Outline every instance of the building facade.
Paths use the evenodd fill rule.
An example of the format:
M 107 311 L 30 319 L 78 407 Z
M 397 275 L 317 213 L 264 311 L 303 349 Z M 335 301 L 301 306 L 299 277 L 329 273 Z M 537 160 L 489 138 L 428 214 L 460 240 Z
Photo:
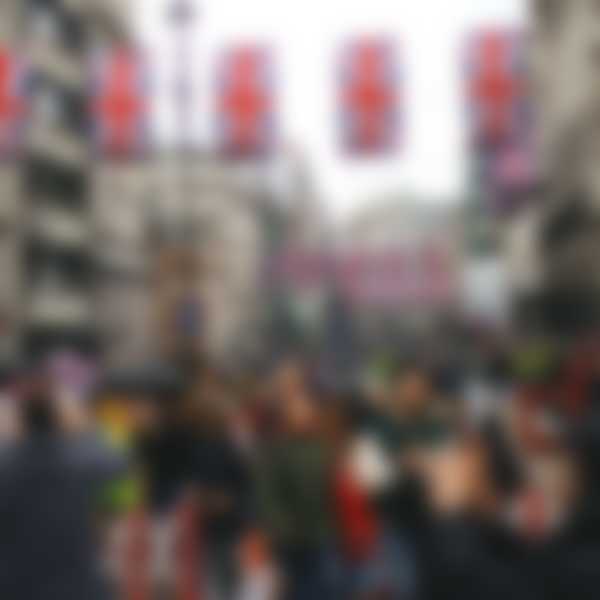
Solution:
M 94 166 L 91 150 L 88 84 L 89 53 L 95 43 L 112 43 L 125 34 L 128 16 L 125 11 L 127 3 L 33 0 L 22 3 L 22 36 L 26 50 L 28 93 L 28 112 L 23 156 L 21 162 L 21 268 L 22 272 L 20 334 L 23 352 L 28 355 L 39 355 L 58 347 L 70 347 L 86 351 L 96 350 L 98 344 L 96 319 L 97 283 L 96 241 L 91 195 L 92 173 Z
M 20 224 L 21 220 L 20 203 L 20 189 L 21 177 L 18 156 L 10 153 L 0 159 L 0 268 L 2 272 L 2 284 L 0 291 L 0 363 L 11 360 L 18 350 L 19 334 L 19 325 L 21 314 L 21 271 L 20 267 L 21 245 Z M 20 46 L 23 17 L 22 6 L 19 0 L 7 0 L 0 5 L 0 52 L 20 56 Z M 2 123 L 11 116 L 2 114 Z
M 187 151 L 183 154 L 163 154 L 156 157 L 153 168 L 158 175 L 156 201 L 153 205 L 150 224 L 152 272 L 150 294 L 153 299 L 153 328 L 162 355 L 177 355 L 183 350 L 203 355 L 213 362 L 224 362 L 257 351 L 251 346 L 258 342 L 264 289 L 261 285 L 264 263 L 265 237 L 263 207 L 268 201 L 268 195 L 255 175 L 227 162 L 200 152 Z
M 600 158 L 600 53 L 600 17 L 594 3 L 587 0 L 571 0 L 567 2 L 536 0 L 532 3 L 531 62 L 531 84 L 537 120 L 538 150 L 542 186 L 527 218 L 527 240 L 523 236 L 525 229 L 515 220 L 517 231 L 513 237 L 521 249 L 527 247 L 527 260 L 517 264 L 517 277 L 524 281 L 532 265 L 536 265 L 536 276 L 521 297 L 529 307 L 527 320 L 539 329 L 564 335 L 587 329 L 600 321 L 600 277 L 596 265 L 600 252 L 600 180 L 597 162 Z
M 109 364 L 118 365 L 137 363 L 149 358 L 154 348 L 151 308 L 151 271 L 154 252 L 151 235 L 152 208 L 157 200 L 158 178 L 151 158 L 140 160 L 117 161 L 101 160 L 96 162 L 91 177 L 91 202 L 95 244 L 96 275 L 97 279 L 95 320 L 102 352 Z

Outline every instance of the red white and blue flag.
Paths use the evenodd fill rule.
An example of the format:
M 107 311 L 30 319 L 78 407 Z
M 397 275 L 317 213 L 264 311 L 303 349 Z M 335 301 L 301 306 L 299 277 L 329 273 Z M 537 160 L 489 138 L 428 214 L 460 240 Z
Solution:
M 478 145 L 493 146 L 524 137 L 531 126 L 529 111 L 530 106 L 527 100 L 524 45 L 525 38 L 522 32 L 511 30 L 491 29 L 475 33 L 468 41 L 466 55 L 467 98 L 472 138 Z
M 25 119 L 27 106 L 24 63 L 19 55 L 11 49 L 0 45 L 0 158 L 14 158 L 21 148 L 23 127 Z
M 363 38 L 351 41 L 342 48 L 339 64 L 339 88 L 338 93 L 340 132 L 343 149 L 352 154 L 380 154 L 394 149 L 398 141 L 400 95 L 399 90 L 399 67 L 397 62 L 396 45 L 386 38 Z
M 222 57 L 217 74 L 217 93 L 216 110 L 218 145 L 223 155 L 235 158 L 250 158 L 265 157 L 273 150 L 276 143 L 276 104 L 274 78 L 274 66 L 271 52 L 263 45 L 241 45 L 227 49 Z
M 96 147 L 100 153 L 108 156 L 121 157 L 140 156 L 148 147 L 148 127 L 149 109 L 148 94 L 149 90 L 148 79 L 148 66 L 143 53 L 133 48 L 124 46 L 101 51 L 94 57 L 92 91 L 92 113 Z

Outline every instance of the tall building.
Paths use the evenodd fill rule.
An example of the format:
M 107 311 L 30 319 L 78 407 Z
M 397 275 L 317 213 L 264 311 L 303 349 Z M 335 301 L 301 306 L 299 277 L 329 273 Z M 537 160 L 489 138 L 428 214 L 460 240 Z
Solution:
M 17 352 L 18 348 L 21 282 L 20 259 L 21 241 L 19 233 L 19 178 L 18 167 L 13 163 L 0 164 L 0 269 L 2 273 L 2 285 L 0 289 L 0 362 L 11 359 Z
M 149 359 L 151 352 L 155 350 L 152 327 L 151 271 L 154 252 L 151 235 L 152 209 L 157 200 L 158 180 L 154 161 L 150 156 L 144 159 L 123 161 L 97 160 L 92 173 L 91 195 L 92 217 L 94 227 L 96 268 L 96 311 L 95 315 L 99 343 L 107 363 L 120 365 Z
M 154 217 L 159 223 L 162 230 L 158 244 L 155 315 L 159 325 L 161 343 L 167 354 L 175 352 L 183 345 L 205 354 L 215 361 L 230 360 L 242 354 L 254 352 L 253 348 L 241 348 L 246 341 L 250 347 L 257 340 L 263 303 L 261 282 L 263 266 L 265 233 L 261 206 L 270 200 L 262 185 L 252 174 L 206 154 L 189 151 L 185 155 L 163 156 L 160 169 L 162 181 L 159 185 L 160 197 Z
M 245 164 L 223 159 L 214 155 L 188 149 L 184 152 L 158 154 L 149 165 L 156 178 L 151 187 L 156 191 L 149 214 L 149 257 L 152 264 L 150 282 L 154 307 L 150 309 L 153 323 L 150 327 L 162 355 L 178 355 L 184 350 L 202 354 L 212 362 L 232 364 L 262 359 L 268 351 L 273 301 L 279 290 L 277 279 L 272 276 L 276 257 L 288 249 L 313 244 L 322 233 L 319 214 L 306 186 L 306 174 L 299 181 L 297 169 L 282 169 L 275 178 L 272 174 L 278 167 Z
M 593 3 L 582 0 L 559 2 L 548 0 L 535 0 L 532 4 L 533 20 L 531 42 L 532 89 L 536 105 L 539 135 L 539 151 L 543 188 L 529 218 L 526 239 L 522 235 L 526 230 L 521 226 L 521 235 L 516 235 L 522 249 L 526 247 L 529 260 L 524 266 L 538 265 L 537 289 L 528 291 L 527 305 L 535 307 L 535 317 L 526 320 L 538 323 L 538 328 L 568 334 L 597 325 L 600 320 L 600 277 L 596 267 L 600 253 L 600 180 L 597 167 L 600 154 L 600 64 L 597 59 L 600 53 L 600 39 L 597 34 L 600 16 Z
M 94 223 L 90 195 L 91 175 L 93 163 L 90 151 L 88 87 L 88 69 L 90 50 L 94 43 L 110 43 L 126 34 L 127 3 L 67 0 L 28 0 L 22 3 L 24 45 L 27 49 L 29 107 L 25 148 L 22 164 L 22 311 L 20 325 L 23 352 L 38 355 L 54 348 L 67 346 L 91 351 L 98 345 L 95 317 L 97 303 Z
M 15 355 L 18 345 L 18 323 L 20 316 L 21 272 L 19 263 L 21 246 L 20 227 L 20 165 L 16 156 L 7 156 L 0 159 L 0 267 L 2 274 L 2 286 L 0 286 L 0 362 L 9 360 Z M 6 0 L 0 4 L 0 52 L 5 53 L 14 52 L 18 55 L 23 16 L 19 0 Z M 3 124 L 10 115 L 0 114 Z

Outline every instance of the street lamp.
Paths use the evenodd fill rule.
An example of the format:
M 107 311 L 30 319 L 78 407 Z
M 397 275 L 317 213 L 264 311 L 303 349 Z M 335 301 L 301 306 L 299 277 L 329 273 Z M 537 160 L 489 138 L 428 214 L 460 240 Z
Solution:
M 192 113 L 192 84 L 190 76 L 190 71 L 192 48 L 192 41 L 193 27 L 196 16 L 196 9 L 194 0 L 173 0 L 169 5 L 167 15 L 174 32 L 175 60 L 176 69 L 174 83 L 174 103 L 177 111 L 178 127 L 177 145 L 180 150 L 185 150 L 189 144 L 190 125 Z

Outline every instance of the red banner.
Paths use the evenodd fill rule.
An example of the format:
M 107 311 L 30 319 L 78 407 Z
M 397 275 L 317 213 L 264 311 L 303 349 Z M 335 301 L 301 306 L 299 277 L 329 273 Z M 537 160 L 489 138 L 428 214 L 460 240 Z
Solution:
M 267 48 L 257 45 L 245 45 L 231 48 L 226 51 L 219 66 L 217 86 L 217 132 L 221 151 L 225 155 L 238 158 L 261 157 L 268 155 L 275 145 L 276 131 L 276 106 L 274 88 L 274 68 L 271 54 Z
M 365 38 L 348 42 L 342 49 L 339 64 L 339 92 L 340 132 L 343 148 L 348 152 L 354 154 L 375 154 L 388 152 L 395 147 L 398 137 L 399 106 L 400 98 L 398 87 L 398 68 L 394 44 L 388 40 L 376 38 Z
M 147 147 L 148 101 L 148 78 L 146 61 L 138 50 L 128 47 L 120 47 L 103 51 L 94 57 L 93 72 L 92 105 L 96 146 L 101 153 L 110 156 L 124 157 L 138 155 L 144 152 Z
M 523 132 L 530 127 L 526 89 L 524 37 L 521 33 L 510 30 L 486 30 L 473 35 L 468 43 L 466 55 L 467 97 L 472 136 L 475 142 L 486 145 L 498 145 L 514 139 L 524 137 Z
M 14 157 L 20 149 L 22 138 L 21 134 L 27 105 L 25 91 L 25 70 L 23 62 L 17 54 L 9 48 L 0 46 L 0 158 Z
M 458 265 L 452 253 L 443 242 L 432 241 L 415 248 L 355 251 L 334 255 L 319 253 L 285 253 L 274 266 L 273 275 L 295 286 L 307 288 L 323 285 L 335 280 L 345 297 L 358 305 L 375 308 L 390 308 L 414 304 L 428 307 L 448 304 L 456 300 L 459 287 Z

